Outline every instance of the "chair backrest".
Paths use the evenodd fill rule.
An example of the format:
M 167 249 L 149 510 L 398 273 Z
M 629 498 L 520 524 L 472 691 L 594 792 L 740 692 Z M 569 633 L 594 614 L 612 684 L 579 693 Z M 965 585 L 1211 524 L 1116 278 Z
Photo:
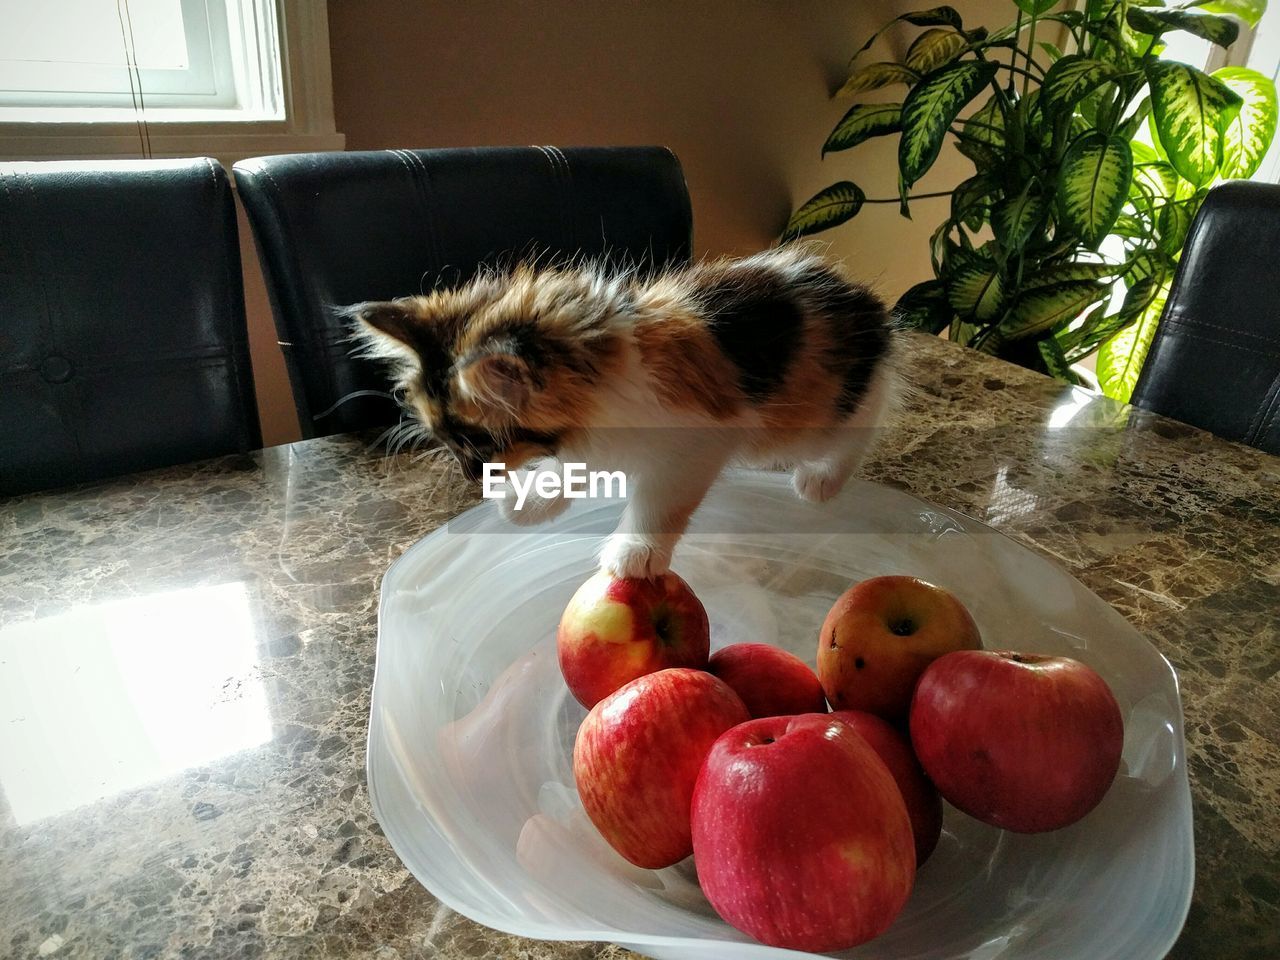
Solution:
M 256 158 L 235 164 L 234 175 L 254 232 L 304 436 L 319 436 L 395 421 L 399 413 L 393 401 L 359 393 L 389 389 L 382 367 L 351 355 L 350 330 L 335 308 L 362 301 L 390 299 L 467 281 L 480 266 L 540 254 L 545 259 L 583 253 L 660 266 L 690 258 L 692 213 L 682 171 L 673 153 L 661 148 L 598 148 L 511 147 L 306 154 Z
M 1191 227 L 1166 305 L 1132 397 L 1136 405 L 1208 430 L 1219 436 L 1280 454 L 1280 185 L 1233 180 L 1210 190 Z
M 178 160 L 18 163 L 0 164 L 0 495 L 59 486 L 259 447 L 261 440 L 249 356 L 233 196 L 227 174 L 215 161 L 203 158 Z

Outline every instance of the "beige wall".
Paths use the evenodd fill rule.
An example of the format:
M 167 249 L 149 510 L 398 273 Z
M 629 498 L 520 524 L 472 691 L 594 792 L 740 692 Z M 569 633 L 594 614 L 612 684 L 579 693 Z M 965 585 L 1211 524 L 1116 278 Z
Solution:
M 344 0 L 329 0 L 335 116 L 350 149 L 550 143 L 559 145 L 662 144 L 673 148 L 683 164 L 693 201 L 696 249 L 699 254 L 741 254 L 771 245 L 794 206 L 837 179 L 853 179 L 872 197 L 896 196 L 895 138 L 887 138 L 820 160 L 820 145 L 848 105 L 829 99 L 852 52 L 871 31 L 901 11 L 933 5 L 870 0 Z M 900 218 L 896 204 L 870 205 L 851 223 L 821 236 L 855 273 L 892 298 L 929 273 L 925 240 L 942 215 L 938 200 L 920 202 L 911 221 Z M 247 274 L 266 438 L 275 443 L 296 436 L 282 365 L 262 331 L 265 305 L 254 265 Z M 1006 0 L 962 0 L 953 3 L 972 24 L 1001 25 L 1014 7 Z M 948 147 L 937 171 L 919 186 L 946 188 L 965 176 L 966 163 Z

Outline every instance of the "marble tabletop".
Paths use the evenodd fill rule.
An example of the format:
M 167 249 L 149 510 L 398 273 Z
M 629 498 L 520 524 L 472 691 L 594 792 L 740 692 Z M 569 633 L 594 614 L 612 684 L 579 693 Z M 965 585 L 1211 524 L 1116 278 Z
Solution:
M 365 435 L 314 440 L 74 490 L 0 501 L 0 957 L 109 958 L 335 957 L 348 958 L 618 958 L 631 955 L 614 945 L 529 942 L 488 930 L 436 903 L 400 864 L 373 818 L 365 784 L 364 758 L 380 576 L 408 546 L 477 499 L 453 469 L 437 461 L 382 454 Z M 1062 565 L 1121 612 L 1172 661 L 1182 683 L 1196 832 L 1196 892 L 1186 927 L 1171 957 L 1242 960 L 1280 957 L 1280 460 L 929 337 L 911 340 L 911 377 L 918 388 L 901 423 L 887 432 L 863 475 L 981 519 Z

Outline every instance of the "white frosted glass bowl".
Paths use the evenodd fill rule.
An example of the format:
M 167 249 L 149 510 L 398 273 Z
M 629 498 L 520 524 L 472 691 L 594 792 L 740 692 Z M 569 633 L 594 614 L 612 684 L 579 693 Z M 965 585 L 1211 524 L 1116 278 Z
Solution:
M 1093 666 L 1111 685 L 1127 722 L 1121 772 L 1102 804 L 1081 822 L 1054 833 L 1028 836 L 1004 833 L 948 808 L 941 843 L 920 872 L 908 906 L 884 936 L 838 957 L 956 960 L 1143 960 L 1165 956 L 1184 922 L 1193 884 L 1192 821 L 1176 675 L 1163 657 L 1112 608 L 1059 568 L 990 528 L 892 489 L 857 481 L 822 508 L 799 502 L 782 475 L 742 471 L 728 474 L 703 504 L 673 563 L 709 609 L 713 649 L 742 640 L 776 644 L 815 664 L 817 631 L 831 602 L 853 581 L 891 572 L 920 576 L 954 591 L 970 608 L 989 647 L 1070 655 Z M 581 809 L 572 780 L 570 750 L 584 711 L 568 693 L 556 665 L 555 632 L 561 610 L 595 565 L 594 552 L 619 515 L 617 502 L 582 501 L 548 525 L 520 530 L 502 521 L 492 503 L 472 509 L 412 547 L 391 567 L 383 581 L 367 763 L 375 815 L 405 866 L 442 903 L 487 926 L 536 939 L 615 941 L 650 957 L 757 960 L 801 955 L 757 944 L 720 920 L 700 893 L 691 859 L 659 872 L 632 867 L 599 837 Z

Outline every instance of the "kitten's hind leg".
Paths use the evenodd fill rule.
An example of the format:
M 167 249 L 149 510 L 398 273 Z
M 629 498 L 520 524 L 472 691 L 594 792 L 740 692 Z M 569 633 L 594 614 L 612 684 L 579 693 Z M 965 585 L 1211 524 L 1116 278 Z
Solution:
M 793 472 L 793 488 L 802 499 L 817 503 L 826 502 L 838 494 L 854 471 L 858 468 L 877 438 L 893 407 L 898 381 L 889 365 L 884 361 L 853 414 L 817 449 L 802 455 Z
M 797 463 L 791 475 L 791 484 L 799 498 L 813 503 L 825 503 L 845 488 L 845 484 L 863 461 L 876 438 L 877 430 L 871 426 L 849 426 L 838 429 L 825 449 L 819 449 Z
M 836 497 L 863 459 L 872 439 L 868 430 L 855 430 L 847 432 L 843 430 L 826 456 L 805 460 L 795 466 L 792 477 L 792 484 L 798 496 L 809 502 L 822 503 Z

